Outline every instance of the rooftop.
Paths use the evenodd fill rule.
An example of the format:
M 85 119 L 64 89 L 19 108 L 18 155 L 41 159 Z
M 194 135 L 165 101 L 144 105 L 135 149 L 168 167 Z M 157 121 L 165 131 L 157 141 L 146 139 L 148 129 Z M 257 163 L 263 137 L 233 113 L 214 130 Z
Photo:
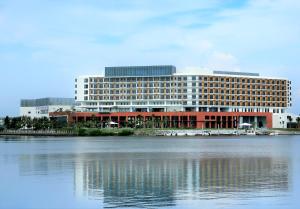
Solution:
M 203 75 L 208 76 L 215 76 L 238 77 L 250 77 L 260 79 L 280 79 L 289 80 L 286 78 L 281 77 L 265 76 L 258 74 L 260 73 L 244 72 L 217 70 L 211 70 L 204 68 L 190 68 L 182 69 L 177 71 L 176 67 L 172 65 L 154 65 L 152 66 L 127 66 L 109 67 L 105 67 L 105 77 L 148 77 L 163 76 L 167 76 L 178 75 L 183 76 L 187 75 L 192 76 L 199 76 Z M 82 75 L 81 77 L 103 77 L 103 75 Z
M 56 98 L 48 97 L 48 98 L 30 99 L 21 99 L 21 107 L 27 107 L 42 106 L 59 105 L 74 105 L 75 103 L 75 102 L 74 98 Z
M 213 71 L 213 74 L 218 74 L 227 75 L 231 75 L 246 76 L 260 76 L 260 74 L 258 73 L 240 72 L 230 71 Z
M 176 73 L 176 67 L 171 65 L 155 65 L 153 66 L 130 66 L 110 67 L 105 67 L 105 77 L 110 77 L 129 76 L 164 76 L 171 75 L 175 73 Z

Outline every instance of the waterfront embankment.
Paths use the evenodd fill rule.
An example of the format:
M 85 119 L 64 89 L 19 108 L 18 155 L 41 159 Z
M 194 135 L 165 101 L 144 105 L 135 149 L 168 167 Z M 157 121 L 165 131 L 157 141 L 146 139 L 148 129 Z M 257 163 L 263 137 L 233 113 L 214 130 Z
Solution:
M 76 136 L 124 136 L 135 135 L 135 133 L 134 129 L 127 129 L 107 128 L 103 129 L 95 128 L 81 128 L 77 129 L 69 128 L 68 129 L 56 130 L 49 129 L 45 130 L 7 130 L 7 129 L 0 131 L 0 135 L 13 136 L 67 136 L 71 137 Z
M 76 131 L 72 130 L 4 130 L 0 132 L 0 135 L 15 136 L 77 136 L 78 134 Z
M 13 136 L 13 135 L 20 136 L 66 136 L 70 137 L 79 136 L 128 136 L 132 135 L 137 136 L 224 136 L 257 135 L 300 135 L 300 130 L 296 129 L 263 129 L 255 130 L 233 129 L 150 129 L 142 129 L 126 128 L 122 129 L 118 128 L 101 128 L 103 129 L 95 128 L 81 128 L 77 129 L 69 128 L 70 129 L 56 130 L 4 130 L 0 131 L 0 135 L 4 135 Z

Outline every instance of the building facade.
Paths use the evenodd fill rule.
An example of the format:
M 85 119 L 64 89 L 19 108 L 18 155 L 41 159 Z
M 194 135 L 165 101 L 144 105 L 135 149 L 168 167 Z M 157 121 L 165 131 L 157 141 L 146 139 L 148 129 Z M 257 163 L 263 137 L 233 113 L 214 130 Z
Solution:
M 288 79 L 280 78 L 265 77 L 255 73 L 228 72 L 226 71 L 215 71 L 208 73 L 189 74 L 176 72 L 176 67 L 169 65 L 163 66 L 151 66 L 105 67 L 105 76 L 80 76 L 75 79 L 75 99 L 78 104 L 76 108 L 78 112 L 111 113 L 119 113 L 134 112 L 142 114 L 153 112 L 167 113 L 190 112 L 201 113 L 205 114 L 209 113 L 220 114 L 220 116 L 229 116 L 231 112 L 237 114 L 242 117 L 244 113 L 252 114 L 254 118 L 238 120 L 240 122 L 250 122 L 258 124 L 260 122 L 257 117 L 263 113 L 270 113 L 273 118 L 272 127 L 278 126 L 283 127 L 286 123 L 286 117 L 280 117 L 287 113 L 288 108 L 292 105 L 291 92 L 291 83 Z
M 49 117 L 49 113 L 51 112 L 64 111 L 71 111 L 74 109 L 75 105 L 75 100 L 72 98 L 41 98 L 39 99 L 22 99 L 20 103 L 20 116 L 27 116 L 32 118 Z

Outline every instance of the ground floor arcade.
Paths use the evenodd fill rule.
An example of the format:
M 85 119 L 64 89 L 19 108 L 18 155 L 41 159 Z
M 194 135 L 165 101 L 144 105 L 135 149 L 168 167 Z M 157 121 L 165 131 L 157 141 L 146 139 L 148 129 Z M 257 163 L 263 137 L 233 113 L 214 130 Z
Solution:
M 69 124 L 90 121 L 95 121 L 99 127 L 104 127 L 113 126 L 121 128 L 123 127 L 140 128 L 235 128 L 239 127 L 239 124 L 246 123 L 251 123 L 254 127 L 263 128 L 272 128 L 272 113 L 239 112 L 132 112 L 106 113 L 84 112 L 54 112 L 50 113 L 50 117 L 55 118 L 65 117 Z

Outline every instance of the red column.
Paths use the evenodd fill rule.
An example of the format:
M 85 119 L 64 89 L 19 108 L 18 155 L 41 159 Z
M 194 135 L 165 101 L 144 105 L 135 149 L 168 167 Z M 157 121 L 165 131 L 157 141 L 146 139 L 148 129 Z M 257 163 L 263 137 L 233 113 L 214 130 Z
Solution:
M 226 116 L 225 119 L 226 119 L 226 123 L 225 128 L 228 128 L 228 124 L 229 118 L 231 116 Z

